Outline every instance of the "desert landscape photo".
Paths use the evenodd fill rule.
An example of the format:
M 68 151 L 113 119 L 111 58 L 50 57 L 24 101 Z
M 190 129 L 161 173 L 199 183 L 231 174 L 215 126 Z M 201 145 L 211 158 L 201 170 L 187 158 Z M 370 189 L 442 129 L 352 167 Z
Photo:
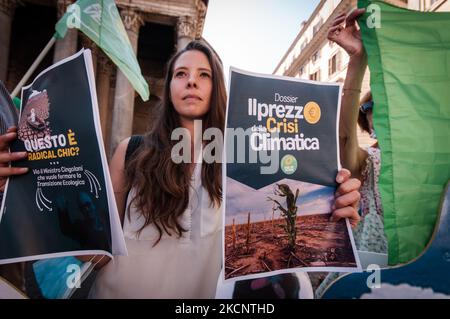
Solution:
M 288 237 L 282 227 L 285 222 L 282 218 L 255 223 L 226 226 L 225 233 L 225 279 L 241 276 L 295 267 L 356 267 L 356 262 L 352 252 L 352 248 L 345 221 L 333 222 L 329 221 L 331 214 L 317 214 L 297 217 L 297 231 L 296 246 L 293 252 L 288 246 Z
M 227 191 L 226 222 L 224 237 L 225 249 L 225 279 L 293 268 L 321 269 L 326 268 L 356 268 L 357 264 L 348 227 L 345 219 L 336 222 L 330 221 L 331 213 L 331 206 L 334 200 L 334 188 L 290 180 L 284 180 L 257 190 L 228 178 Z

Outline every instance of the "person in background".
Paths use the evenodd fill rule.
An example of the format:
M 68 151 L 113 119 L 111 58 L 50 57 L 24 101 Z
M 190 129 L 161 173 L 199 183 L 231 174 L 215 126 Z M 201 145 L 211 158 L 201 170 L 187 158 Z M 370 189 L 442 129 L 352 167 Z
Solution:
M 336 43 L 344 49 L 349 56 L 349 60 L 346 77 L 343 87 L 343 94 L 341 102 L 339 137 L 341 161 L 343 167 L 349 170 L 353 176 L 361 181 L 361 222 L 354 230 L 355 243 L 358 250 L 379 253 L 387 254 L 387 240 L 384 230 L 383 212 L 378 185 L 381 164 L 380 151 L 377 142 L 365 149 L 359 146 L 357 135 L 357 127 L 370 134 L 371 138 L 376 138 L 373 122 L 373 110 L 375 106 L 370 90 L 360 99 L 362 83 L 367 65 L 367 55 L 364 49 L 359 28 L 355 20 L 364 13 L 366 9 L 356 9 L 347 14 L 341 14 L 335 18 L 328 32 L 328 39 Z M 332 280 L 336 278 L 338 274 L 330 274 L 322 283 L 316 291 L 316 296 L 320 296 Z
M 383 212 L 378 187 L 378 181 L 381 163 L 380 156 L 380 150 L 377 142 L 366 149 L 361 148 L 358 144 L 357 133 L 357 124 L 373 138 L 376 138 L 373 122 L 373 109 L 375 105 L 369 90 L 360 101 L 360 95 L 362 82 L 367 65 L 367 55 L 364 49 L 360 32 L 356 24 L 356 19 L 365 12 L 365 9 L 358 9 L 351 12 L 348 16 L 342 15 L 336 17 L 328 33 L 329 40 L 333 41 L 343 48 L 349 55 L 349 60 L 346 78 L 344 83 L 342 101 L 339 136 L 341 160 L 343 167 L 349 169 L 353 176 L 361 180 L 361 211 L 362 221 L 355 231 L 358 249 L 372 252 L 387 253 L 387 241 L 384 233 L 383 220 Z

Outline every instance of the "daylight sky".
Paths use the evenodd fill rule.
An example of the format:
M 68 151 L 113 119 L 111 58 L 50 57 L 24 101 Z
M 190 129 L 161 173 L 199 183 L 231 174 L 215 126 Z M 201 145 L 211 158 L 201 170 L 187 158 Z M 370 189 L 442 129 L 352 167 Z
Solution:
M 223 61 L 226 78 L 228 78 L 229 67 L 232 66 L 254 72 L 271 74 L 293 41 L 300 30 L 301 21 L 307 20 L 319 2 L 319 0 L 210 0 L 208 7 L 203 35 L 206 40 L 211 44 L 218 53 Z

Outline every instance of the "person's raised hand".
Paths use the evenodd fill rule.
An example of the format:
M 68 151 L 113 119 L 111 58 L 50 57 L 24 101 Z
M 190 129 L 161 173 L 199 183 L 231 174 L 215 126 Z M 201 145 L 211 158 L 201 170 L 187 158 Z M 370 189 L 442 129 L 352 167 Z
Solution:
M 357 25 L 356 19 L 365 13 L 365 9 L 355 9 L 347 15 L 343 14 L 339 15 L 335 18 L 330 27 L 328 33 L 328 39 L 336 43 L 340 46 L 349 54 L 350 58 L 364 55 L 365 53 L 364 48 L 362 42 L 360 31 Z

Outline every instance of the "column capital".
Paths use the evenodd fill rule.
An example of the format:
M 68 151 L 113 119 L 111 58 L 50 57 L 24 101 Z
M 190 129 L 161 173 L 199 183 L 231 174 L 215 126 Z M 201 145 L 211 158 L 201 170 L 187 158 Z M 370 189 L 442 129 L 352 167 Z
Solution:
M 104 74 L 108 76 L 112 76 L 114 65 L 112 61 L 104 54 L 103 53 L 99 53 L 97 62 L 98 68 L 98 72 Z
M 89 49 L 91 50 L 93 55 L 98 55 L 99 49 L 98 47 L 90 38 L 83 34 L 80 34 L 81 42 L 81 44 L 84 48 Z
M 190 38 L 194 38 L 195 34 L 194 22 L 191 16 L 182 16 L 178 18 L 178 19 L 176 27 L 177 31 L 177 37 L 179 38 L 186 37 Z
M 207 7 L 203 0 L 196 0 L 197 18 L 197 24 L 195 30 L 195 37 L 196 39 L 201 38 L 205 22 Z
M 0 0 L 0 12 L 2 12 L 9 16 L 13 16 L 15 8 L 16 8 L 16 1 L 14 0 Z
M 203 0 L 196 0 L 195 7 L 196 5 L 196 8 L 200 15 L 206 15 L 207 7 Z
M 163 99 L 164 89 L 164 85 L 165 79 L 163 78 L 157 78 L 149 76 L 144 76 L 145 79 L 149 86 L 150 87 L 152 88 L 151 95 L 154 96 L 158 97 L 161 101 Z
M 56 0 L 57 14 L 57 18 L 59 19 L 64 15 L 66 11 L 68 6 L 74 3 L 74 0 Z
M 131 9 L 125 9 L 121 10 L 120 14 L 122 18 L 124 26 L 127 31 L 130 31 L 137 34 L 139 33 L 139 29 L 144 23 L 140 13 L 135 10 Z

